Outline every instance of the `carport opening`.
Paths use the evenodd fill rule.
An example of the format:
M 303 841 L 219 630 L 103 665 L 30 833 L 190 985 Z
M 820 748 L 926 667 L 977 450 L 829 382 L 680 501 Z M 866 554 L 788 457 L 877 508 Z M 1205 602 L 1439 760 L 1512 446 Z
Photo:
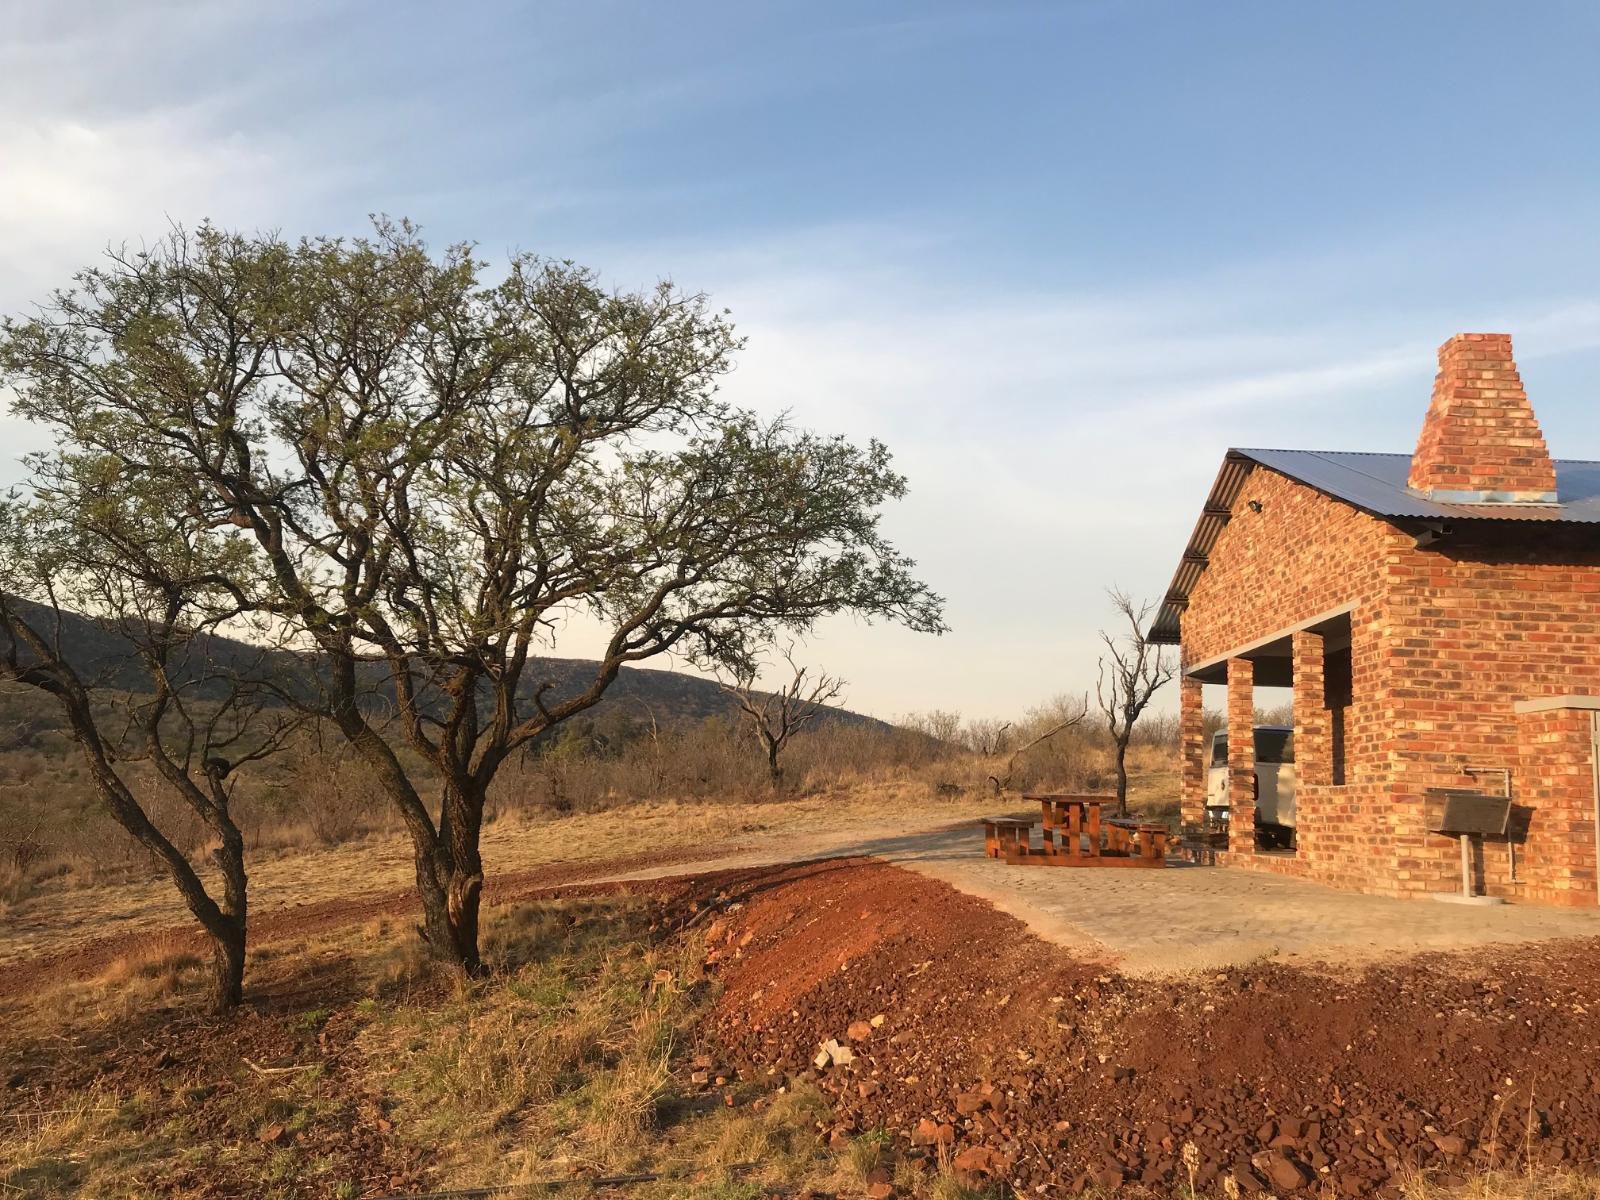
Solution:
M 1316 749 L 1297 745 L 1291 730 L 1305 727 L 1294 712 L 1294 681 L 1293 633 L 1287 633 L 1269 638 L 1236 655 L 1253 663 L 1252 706 L 1256 731 L 1256 850 L 1260 853 L 1297 853 L 1299 781 L 1307 775 L 1305 754 Z M 1343 613 L 1306 628 L 1323 637 L 1323 685 L 1320 697 L 1327 736 L 1320 753 L 1327 756 L 1326 772 L 1315 772 L 1337 787 L 1346 784 L 1349 716 L 1354 697 L 1350 614 Z M 1208 716 L 1208 795 L 1214 804 L 1226 768 L 1223 715 L 1226 711 L 1227 661 L 1211 663 L 1194 673 L 1221 702 Z

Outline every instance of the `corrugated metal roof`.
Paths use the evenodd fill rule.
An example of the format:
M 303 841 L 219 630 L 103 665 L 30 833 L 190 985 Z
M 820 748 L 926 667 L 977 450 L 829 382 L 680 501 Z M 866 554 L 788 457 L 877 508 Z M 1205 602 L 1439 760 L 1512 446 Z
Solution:
M 1385 517 L 1433 520 L 1516 520 L 1600 523 L 1600 462 L 1557 461 L 1557 504 L 1462 504 L 1433 502 L 1406 487 L 1412 456 L 1399 454 L 1253 449 L 1229 451 L 1246 457 L 1374 514 Z
M 1387 519 L 1430 521 L 1512 521 L 1569 524 L 1600 524 L 1600 462 L 1557 460 L 1557 504 L 1442 504 L 1418 495 L 1406 486 L 1412 456 L 1403 454 L 1257 449 L 1233 449 L 1228 451 L 1204 508 L 1148 636 L 1157 643 L 1176 644 L 1180 641 L 1180 614 L 1207 563 L 1207 558 L 1228 518 L 1245 480 L 1257 465 L 1265 466 L 1365 511 Z

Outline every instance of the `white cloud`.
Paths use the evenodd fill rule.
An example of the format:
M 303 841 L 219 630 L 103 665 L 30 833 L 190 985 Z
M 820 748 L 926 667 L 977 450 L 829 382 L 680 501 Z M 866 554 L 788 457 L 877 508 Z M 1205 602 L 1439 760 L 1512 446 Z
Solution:
M 792 244 L 750 248 L 742 255 L 672 256 L 679 280 L 708 287 L 751 339 L 727 392 L 764 410 L 792 409 L 803 424 L 886 440 L 911 482 L 911 496 L 887 516 L 886 525 L 949 602 L 950 634 L 938 641 L 846 620 L 830 624 L 810 650 L 819 662 L 854 681 L 853 701 L 883 716 L 932 706 L 1003 716 L 1060 692 L 1080 692 L 1093 681 L 1096 630 L 1109 616 L 1103 590 L 1114 582 L 1149 597 L 1161 594 L 1225 448 L 1234 444 L 1406 450 L 1412 444 L 1428 398 L 1437 344 L 1461 328 L 1512 329 L 1524 364 L 1600 346 L 1600 307 L 1587 300 L 1518 303 L 1484 315 L 1451 306 L 1335 310 L 1295 300 L 1349 265 L 1335 256 L 1110 293 L 1020 295 L 1001 287 L 953 294 L 927 281 L 913 258 L 936 263 L 938 254 L 904 233 L 875 240 L 867 230 L 802 233 Z M 1384 271 L 1427 270 L 1413 258 L 1403 263 L 1366 262 L 1372 294 L 1382 296 Z M 1555 414 L 1581 397 L 1535 396 Z
M 1438 342 L 1461 328 L 1511 329 L 1525 366 L 1600 347 L 1600 306 L 1589 297 L 1539 294 L 1537 265 L 1443 222 L 1200 273 L 1174 271 L 1164 282 L 1020 288 L 972 258 L 973 232 L 917 213 L 761 236 L 720 226 L 695 240 L 655 238 L 636 214 L 627 240 L 572 250 L 624 283 L 669 275 L 728 306 L 751 341 L 726 391 L 764 410 L 792 409 L 804 425 L 885 439 L 911 481 L 912 495 L 885 517 L 888 529 L 948 600 L 952 634 L 940 641 L 843 620 L 826 628 L 811 653 L 852 681 L 852 702 L 883 716 L 931 706 L 1005 715 L 1093 680 L 1094 630 L 1108 614 L 1101 589 L 1114 581 L 1149 596 L 1161 592 L 1225 446 L 1238 444 L 1407 449 L 1422 415 Z M 64 6 L 34 5 L 0 48 L 0 312 L 18 312 L 114 241 L 161 234 L 170 220 L 336 233 L 373 208 L 412 213 L 434 230 L 482 238 L 487 250 L 533 233 L 565 253 L 559 214 L 588 206 L 638 214 L 679 185 L 640 177 L 612 157 L 618 132 L 669 124 L 663 115 L 710 108 L 752 71 L 639 81 L 559 106 L 561 62 L 527 110 L 479 126 L 414 88 L 328 87 L 345 49 L 320 36 L 326 5 L 171 2 L 162 6 L 109 4 L 69 21 Z M 1512 238 L 1542 237 L 1539 263 L 1570 255 L 1581 216 L 1552 214 L 1542 196 L 1537 214 L 1483 216 Z M 190 86 L 165 42 L 239 66 Z M 537 161 L 548 149 L 564 170 L 536 186 L 498 160 L 505 152 Z M 31 436 L 0 416 L 0 485 Z M 301 86 L 338 99 L 328 111 L 279 112 Z M 304 50 L 260 60 L 239 50 L 272 33 Z M 1535 396 L 1540 411 L 1574 414 L 1590 396 Z M 1533 291 L 1500 286 L 1520 265 Z M 511 228 L 459 227 L 497 213 Z M 1596 444 L 1562 449 L 1600 457 Z

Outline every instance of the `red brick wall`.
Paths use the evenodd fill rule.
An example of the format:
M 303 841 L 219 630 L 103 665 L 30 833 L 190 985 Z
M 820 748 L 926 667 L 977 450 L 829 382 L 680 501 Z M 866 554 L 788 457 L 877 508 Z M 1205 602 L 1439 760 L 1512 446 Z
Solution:
M 1600 695 L 1600 553 L 1591 532 L 1529 525 L 1477 534 L 1466 524 L 1430 548 L 1418 549 L 1411 534 L 1259 466 L 1247 481 L 1181 619 L 1185 664 L 1205 662 L 1349 603 L 1353 696 L 1345 724 L 1345 784 L 1326 782 L 1298 765 L 1298 852 L 1294 860 L 1255 856 L 1251 863 L 1361 889 L 1402 895 L 1458 888 L 1459 862 L 1454 841 L 1432 833 L 1426 793 L 1431 786 L 1498 788 L 1497 777 L 1466 774 L 1464 767 L 1512 768 L 1515 798 L 1551 794 L 1548 804 L 1583 806 L 1562 788 L 1586 786 L 1591 811 L 1594 783 L 1566 779 L 1565 749 L 1545 756 L 1513 708 L 1518 700 L 1567 694 Z M 1594 898 L 1592 828 L 1586 866 L 1569 855 L 1575 816 L 1536 817 L 1519 849 L 1530 868 L 1511 879 L 1511 850 L 1491 842 L 1482 854 L 1483 880 L 1491 893 L 1549 901 L 1581 884 Z
M 1182 759 L 1180 808 L 1182 824 L 1203 825 L 1206 797 L 1206 781 L 1209 764 L 1209 746 L 1204 727 L 1203 686 L 1197 679 L 1182 677 L 1180 681 L 1180 738 Z
M 1183 652 L 1187 663 L 1204 662 L 1349 602 L 1377 603 L 1384 589 L 1383 565 L 1398 532 L 1389 525 L 1268 469 L 1258 466 L 1246 481 L 1229 522 L 1211 550 L 1208 567 L 1193 587 L 1182 623 Z M 1262 512 L 1251 512 L 1246 501 L 1259 500 Z
M 1386 666 L 1390 674 L 1396 793 L 1392 823 L 1400 867 L 1411 890 L 1446 890 L 1458 881 L 1459 869 L 1449 840 L 1427 833 L 1428 811 L 1422 797 L 1430 786 L 1499 788 L 1498 777 L 1467 774 L 1465 767 L 1512 769 L 1514 798 L 1540 783 L 1541 761 L 1529 753 L 1514 705 L 1522 699 L 1600 692 L 1600 549 L 1579 532 L 1530 525 L 1509 531 L 1459 532 L 1428 550 L 1406 549 L 1388 564 L 1390 642 Z M 1510 879 L 1511 851 L 1485 847 L 1482 875 L 1491 893 L 1519 896 L 1527 890 Z M 1540 854 L 1537 843 L 1550 832 L 1537 821 L 1529 833 L 1528 854 Z
M 1253 853 L 1256 792 L 1256 773 L 1253 690 L 1254 665 L 1249 659 L 1230 659 L 1227 666 L 1228 795 L 1229 811 L 1229 849 L 1235 855 Z
M 1184 663 L 1201 663 L 1343 606 L 1351 605 L 1353 701 L 1345 713 L 1346 785 L 1297 784 L 1297 857 L 1253 856 L 1251 864 L 1264 869 L 1312 876 L 1342 886 L 1369 888 L 1395 875 L 1395 861 L 1387 825 L 1390 765 L 1381 667 L 1386 647 L 1386 564 L 1412 541 L 1390 525 L 1268 469 L 1257 467 L 1244 485 L 1230 521 L 1217 540 L 1181 620 Z M 1250 511 L 1248 500 L 1260 501 L 1261 512 Z
M 1554 904 L 1592 906 L 1596 905 L 1595 762 L 1596 713 L 1583 709 L 1559 708 L 1518 714 L 1519 740 L 1524 771 L 1517 802 L 1527 808 L 1527 839 L 1518 871 L 1520 887 L 1501 889 L 1534 901 Z
M 1556 490 L 1555 468 L 1514 362 L 1510 334 L 1457 334 L 1441 346 L 1432 399 L 1413 457 L 1409 485 L 1421 491 L 1473 491 L 1531 496 Z

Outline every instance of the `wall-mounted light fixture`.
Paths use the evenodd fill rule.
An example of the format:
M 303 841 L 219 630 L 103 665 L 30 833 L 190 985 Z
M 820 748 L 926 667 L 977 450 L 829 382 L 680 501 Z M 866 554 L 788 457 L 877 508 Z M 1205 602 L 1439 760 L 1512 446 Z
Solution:
M 1252 513 L 1260 514 L 1264 508 L 1262 502 L 1255 499 L 1247 501 L 1247 506 Z

